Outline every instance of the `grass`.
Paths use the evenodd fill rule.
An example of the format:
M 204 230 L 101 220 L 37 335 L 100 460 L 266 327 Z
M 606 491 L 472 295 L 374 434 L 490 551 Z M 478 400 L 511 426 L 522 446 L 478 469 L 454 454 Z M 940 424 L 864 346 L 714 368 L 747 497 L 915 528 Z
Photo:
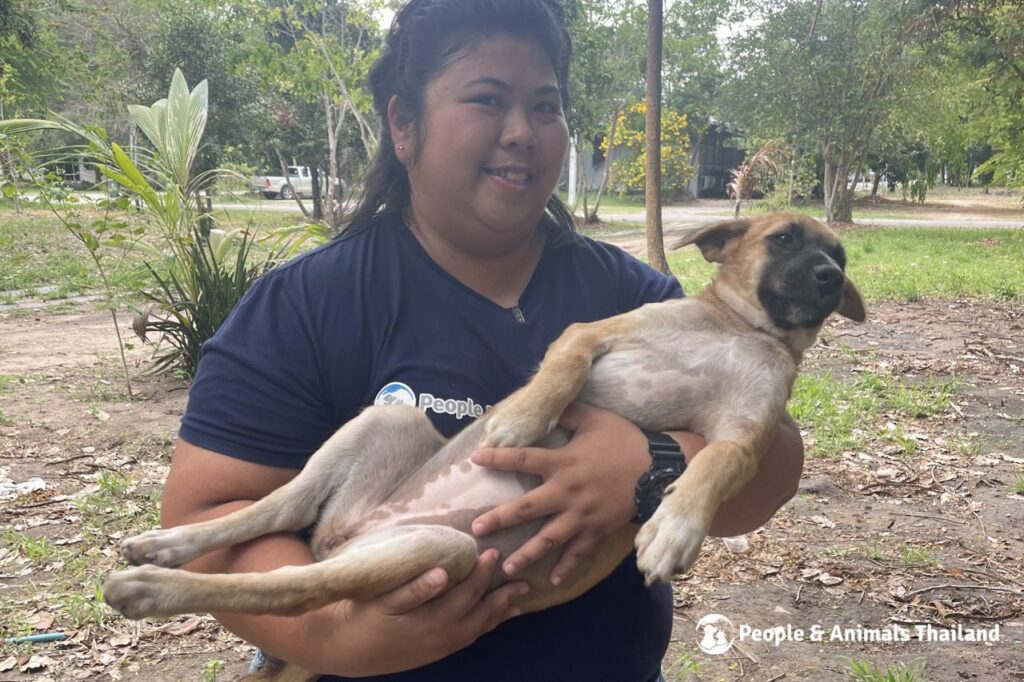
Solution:
M 31 208 L 20 216 L 4 210 L 0 222 L 0 304 L 10 304 L 24 298 L 40 298 L 44 300 L 55 300 L 102 291 L 102 284 L 87 251 L 52 214 L 41 208 Z M 122 296 L 135 296 L 140 289 L 151 285 L 140 253 L 103 248 L 115 293 Z M 293 215 L 270 212 L 231 211 L 214 210 L 219 226 L 227 229 L 239 228 L 251 221 L 257 233 L 294 224 L 297 220 Z M 84 209 L 83 222 L 100 216 L 102 212 Z M 126 219 L 132 222 L 140 222 L 141 218 L 128 215 Z M 267 248 L 260 245 L 255 249 Z
M 212 659 L 205 662 L 202 668 L 202 678 L 203 682 L 216 682 L 219 674 L 226 666 L 226 661 L 219 659 Z
M 1022 474 L 1017 474 L 1011 486 L 1013 491 L 1017 494 L 1024 495 L 1024 473 L 1020 473 Z
M 805 374 L 798 377 L 788 408 L 793 417 L 814 435 L 814 442 L 808 441 L 808 456 L 837 457 L 845 451 L 864 448 L 873 437 L 901 444 L 906 454 L 911 455 L 916 451 L 916 441 L 906 436 L 902 423 L 897 423 L 895 430 L 882 427 L 883 415 L 895 413 L 906 421 L 942 413 L 948 409 L 957 383 L 951 379 L 931 379 L 917 383 L 905 383 L 893 376 L 864 372 L 852 378 L 840 379 L 830 374 Z
M 929 298 L 985 297 L 1000 300 L 1024 300 L 1024 232 L 1017 230 L 974 230 L 939 228 L 864 228 L 847 233 L 842 236 L 848 258 L 848 273 L 867 301 L 878 300 L 916 301 Z M 668 253 L 669 265 L 688 293 L 698 293 L 710 280 L 715 268 L 706 263 L 694 247 Z
M 110 548 L 110 553 L 116 555 L 114 548 L 119 539 L 156 526 L 158 521 L 156 495 L 139 490 L 133 478 L 119 472 L 101 471 L 96 481 L 97 490 L 76 500 L 75 505 L 80 516 L 77 529 L 78 541 L 61 544 L 44 535 L 32 535 L 8 527 L 0 537 L 0 544 L 15 551 L 37 569 L 46 567 L 48 579 L 45 588 L 46 605 L 56 616 L 55 627 L 80 628 L 90 624 L 100 624 L 113 613 L 102 599 L 102 575 L 106 568 L 106 554 L 94 550 Z M 15 632 L 20 607 L 13 604 L 0 606 L 0 618 L 7 632 Z
M 880 668 L 878 664 L 859 660 L 849 659 L 846 674 L 847 678 L 855 682 L 925 682 L 924 670 L 925 666 L 924 660 L 920 659 L 909 665 L 900 662 Z
M 663 675 L 667 682 L 685 682 L 692 679 L 700 679 L 700 664 L 695 651 L 685 646 L 681 646 L 666 658 Z
M 925 298 L 990 297 L 1006 300 L 1019 300 L 1024 297 L 1024 234 L 1019 230 L 970 230 L 948 229 L 873 228 L 854 231 L 843 236 L 849 262 L 848 273 L 867 300 L 877 299 L 918 300 Z
M 933 549 L 922 546 L 909 544 L 905 544 L 900 548 L 899 557 L 900 563 L 906 567 L 929 567 L 934 568 L 939 565 L 939 556 Z
M 62 551 L 45 535 L 29 535 L 9 527 L 4 533 L 2 540 L 4 546 L 14 550 L 27 559 L 35 566 L 40 567 L 54 562 Z

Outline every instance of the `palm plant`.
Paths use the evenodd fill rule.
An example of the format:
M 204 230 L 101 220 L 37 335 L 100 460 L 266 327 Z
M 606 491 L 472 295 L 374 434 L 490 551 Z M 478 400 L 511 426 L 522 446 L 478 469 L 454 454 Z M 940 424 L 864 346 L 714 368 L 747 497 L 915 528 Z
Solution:
M 190 92 L 182 72 L 176 68 L 167 97 L 149 106 L 129 105 L 129 115 L 150 142 L 151 148 L 134 150 L 135 161 L 115 142 L 108 143 L 101 131 L 79 126 L 64 118 L 0 121 L 0 133 L 23 133 L 42 130 L 57 130 L 72 134 L 85 141 L 82 145 L 50 152 L 50 159 L 78 155 L 88 156 L 100 173 L 132 196 L 158 232 L 148 240 L 115 240 L 145 254 L 155 288 L 142 294 L 168 316 L 146 314 L 136 319 L 136 332 L 157 331 L 172 347 L 172 351 L 157 356 L 155 369 L 179 368 L 192 377 L 197 366 L 201 344 L 214 332 L 254 278 L 275 264 L 280 248 L 254 268 L 248 264 L 252 243 L 249 229 L 222 235 L 216 246 L 198 228 L 203 217 L 198 198 L 220 178 L 238 175 L 220 168 L 197 173 L 193 172 L 207 120 L 208 104 L 207 82 L 201 82 Z M 82 242 L 97 244 L 96 236 L 90 233 Z
M 770 179 L 776 178 L 781 174 L 790 155 L 788 151 L 778 142 L 774 140 L 769 140 L 759 148 L 747 162 L 729 172 L 733 178 L 726 186 L 727 192 L 735 201 L 735 216 L 738 217 L 743 199 L 749 199 L 757 187 L 764 187 Z

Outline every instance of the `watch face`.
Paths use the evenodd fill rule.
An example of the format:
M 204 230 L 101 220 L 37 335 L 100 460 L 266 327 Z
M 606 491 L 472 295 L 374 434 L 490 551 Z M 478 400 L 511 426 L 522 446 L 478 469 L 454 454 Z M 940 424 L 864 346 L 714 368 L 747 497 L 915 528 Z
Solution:
M 661 488 L 662 492 L 681 475 L 681 472 L 674 469 L 660 469 L 653 472 L 654 478 L 657 483 Z

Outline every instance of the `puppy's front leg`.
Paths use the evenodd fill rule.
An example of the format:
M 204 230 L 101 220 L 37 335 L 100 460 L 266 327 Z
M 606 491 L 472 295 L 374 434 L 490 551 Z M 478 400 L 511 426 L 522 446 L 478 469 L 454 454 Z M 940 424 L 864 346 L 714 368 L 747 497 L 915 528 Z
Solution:
M 484 436 L 481 443 L 485 447 L 509 447 L 526 446 L 536 443 L 553 429 L 562 413 L 581 391 L 594 360 L 608 351 L 615 340 L 622 337 L 631 327 L 627 314 L 592 323 L 571 325 L 549 348 L 538 370 L 529 383 L 497 405 L 487 419 Z
M 668 488 L 664 498 L 652 518 L 642 526 L 636 538 L 637 564 L 649 585 L 657 581 L 669 582 L 673 575 L 689 570 L 695 561 L 721 503 L 734 495 L 755 476 L 762 438 L 738 440 L 720 440 L 709 443 L 691 463 L 683 475 Z

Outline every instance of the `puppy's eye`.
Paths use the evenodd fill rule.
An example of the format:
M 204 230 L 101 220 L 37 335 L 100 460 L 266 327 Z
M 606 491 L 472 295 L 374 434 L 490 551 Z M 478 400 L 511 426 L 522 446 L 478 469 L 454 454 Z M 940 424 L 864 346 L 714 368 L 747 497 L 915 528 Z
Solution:
M 774 235 L 774 240 L 779 244 L 783 246 L 790 246 L 794 244 L 794 239 L 791 233 L 786 232 L 782 232 Z

